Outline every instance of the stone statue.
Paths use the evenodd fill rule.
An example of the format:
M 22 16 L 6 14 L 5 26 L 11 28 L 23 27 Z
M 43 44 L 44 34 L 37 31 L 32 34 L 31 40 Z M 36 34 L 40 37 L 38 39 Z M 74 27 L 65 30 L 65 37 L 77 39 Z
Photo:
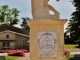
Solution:
M 61 14 L 50 5 L 48 3 L 49 0 L 33 0 L 31 1 L 32 7 L 32 13 L 33 19 L 59 19 L 59 16 Z M 54 15 L 52 15 L 49 13 L 49 9 L 50 10 L 54 12 Z M 58 1 L 60 0 L 56 0 Z

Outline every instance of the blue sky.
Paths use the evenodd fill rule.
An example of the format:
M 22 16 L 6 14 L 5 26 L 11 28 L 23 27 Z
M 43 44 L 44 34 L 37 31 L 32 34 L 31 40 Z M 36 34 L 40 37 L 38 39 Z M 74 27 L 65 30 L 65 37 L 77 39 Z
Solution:
M 31 9 L 31 0 L 0 0 L 0 5 L 7 5 L 11 8 L 16 8 L 20 11 L 21 11 L 18 18 L 21 20 L 22 17 L 27 17 L 32 18 Z M 55 0 L 49 0 L 49 4 L 53 6 L 59 13 L 60 11 L 60 19 L 68 19 L 68 21 L 71 17 L 71 14 L 75 9 L 71 2 L 70 1 L 72 0 L 61 0 L 58 2 Z M 67 22 L 64 27 L 66 28 L 68 22 Z M 17 26 L 19 26 L 18 24 Z M 52 12 L 51 13 L 52 15 Z

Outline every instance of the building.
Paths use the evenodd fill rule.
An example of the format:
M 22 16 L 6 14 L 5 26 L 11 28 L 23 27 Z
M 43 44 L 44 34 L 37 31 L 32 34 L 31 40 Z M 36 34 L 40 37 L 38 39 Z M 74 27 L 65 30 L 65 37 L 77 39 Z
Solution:
M 29 41 L 28 43 L 29 39 L 29 31 L 24 30 L 13 26 L 9 26 L 9 25 L 4 24 L 0 26 L 0 49 L 29 49 Z

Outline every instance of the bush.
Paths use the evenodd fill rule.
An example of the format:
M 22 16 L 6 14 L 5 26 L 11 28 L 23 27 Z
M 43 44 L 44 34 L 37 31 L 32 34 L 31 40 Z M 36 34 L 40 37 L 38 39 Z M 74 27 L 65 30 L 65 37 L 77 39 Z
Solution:
M 68 50 L 64 50 L 64 54 L 68 57 L 70 53 Z
M 28 50 L 22 49 L 20 50 L 26 53 L 28 52 Z
M 25 52 L 21 51 L 17 50 L 19 51 L 13 51 L 9 52 L 9 54 L 7 55 L 12 56 L 25 56 Z
M 27 51 L 29 50 L 22 49 L 18 50 L 20 49 L 11 50 L 5 49 L 7 50 L 0 50 L 0 53 L 8 53 L 9 56 L 25 56 L 25 53 L 29 52 Z
M 0 50 L 0 53 L 5 53 L 5 50 Z

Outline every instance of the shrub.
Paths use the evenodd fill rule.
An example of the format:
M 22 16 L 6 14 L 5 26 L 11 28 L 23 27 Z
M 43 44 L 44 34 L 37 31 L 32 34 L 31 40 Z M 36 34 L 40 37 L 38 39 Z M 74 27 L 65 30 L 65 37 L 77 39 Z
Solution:
M 28 52 L 28 50 L 22 49 L 20 50 L 26 53 Z
M 0 50 L 0 53 L 8 53 L 12 51 L 19 51 L 17 50 L 21 51 L 25 51 L 23 52 L 28 53 L 28 50 L 22 49 L 18 50 L 20 49 L 11 50 L 5 49 L 7 50 Z
M 25 53 L 22 51 L 18 51 L 20 50 L 16 51 L 12 51 L 8 53 L 10 54 L 7 55 L 12 56 L 25 56 Z
M 0 53 L 5 53 L 5 50 L 0 50 Z
M 64 50 L 64 54 L 68 57 L 70 53 L 68 50 Z
M 11 50 L 5 49 L 7 50 L 0 50 L 0 53 L 8 53 L 9 56 L 25 56 L 25 53 L 29 52 L 27 51 L 29 50 L 22 49 L 18 50 L 20 49 Z

